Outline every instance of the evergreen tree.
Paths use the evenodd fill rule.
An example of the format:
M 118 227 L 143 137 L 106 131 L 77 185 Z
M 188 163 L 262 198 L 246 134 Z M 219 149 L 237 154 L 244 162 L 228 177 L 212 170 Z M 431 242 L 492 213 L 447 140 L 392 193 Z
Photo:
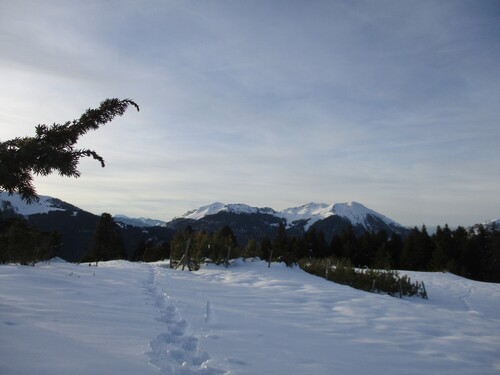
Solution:
M 388 270 L 393 269 L 392 263 L 392 259 L 389 251 L 388 248 L 389 247 L 387 242 L 385 242 L 378 247 L 375 253 L 372 266 L 370 267 L 373 267 L 377 269 L 383 269 Z
M 447 224 L 445 227 L 438 226 L 435 233 L 432 237 L 433 247 L 433 251 L 430 262 L 430 270 L 437 271 L 447 270 L 449 266 L 453 267 L 453 263 L 451 262 L 453 250 L 454 250 L 455 246 L 452 233 Z
M 237 241 L 235 236 L 230 226 L 226 225 L 217 232 L 214 237 L 212 254 L 214 254 L 214 259 L 212 260 L 218 264 L 224 262 L 228 262 L 228 252 L 230 252 L 229 256 L 234 258 L 237 253 Z
M 105 99 L 97 109 L 87 109 L 79 119 L 61 124 L 54 124 L 50 127 L 44 124 L 36 126 L 36 135 L 32 137 L 17 138 L 0 143 L 0 191 L 6 191 L 10 193 L 19 193 L 23 199 L 30 203 L 38 198 L 33 182 L 33 175 L 40 175 L 45 176 L 57 171 L 61 176 L 79 177 L 80 173 L 77 169 L 80 157 L 91 157 L 100 162 L 104 168 L 104 159 L 93 150 L 74 148 L 79 138 L 91 130 L 95 130 L 118 116 L 122 116 L 130 104 L 140 110 L 136 103 L 128 99 L 121 100 L 115 99 Z
M 144 236 L 142 236 L 136 246 L 131 255 L 130 260 L 134 262 L 142 261 L 147 246 L 147 242 Z
M 197 263 L 200 263 L 209 257 L 209 245 L 212 240 L 212 236 L 205 231 L 195 232 L 191 233 L 191 239 L 190 246 L 189 250 L 191 259 L 196 260 Z
M 488 275 L 491 263 L 493 261 L 493 257 L 491 245 L 491 234 L 483 225 L 479 225 L 471 239 L 473 250 L 473 260 L 471 263 L 469 270 L 472 278 L 477 280 L 484 281 L 488 280 Z
M 147 262 L 154 262 L 166 259 L 169 257 L 170 251 L 170 246 L 169 242 L 155 243 L 152 241 L 146 241 L 146 245 L 144 253 L 142 257 L 142 261 Z
M 487 271 L 486 279 L 491 282 L 500 283 L 500 231 L 496 230 L 491 233 L 491 257 L 489 265 Z
M 24 218 L 10 218 L 8 219 L 0 219 L 0 263 L 6 263 L 10 262 L 19 263 L 23 265 L 31 264 L 32 265 L 39 261 L 48 260 L 56 256 L 60 243 L 60 235 L 54 232 L 43 232 L 34 227 L 30 226 Z
M 187 228 L 184 230 L 180 230 L 175 233 L 173 237 L 172 242 L 170 258 L 174 261 L 179 261 L 184 254 L 186 246 L 188 240 L 192 235 L 192 229 Z
M 401 256 L 403 248 L 403 240 L 399 234 L 393 233 L 388 240 L 387 245 L 387 250 L 390 256 L 391 264 L 392 269 L 399 269 L 401 262 Z
M 352 262 L 357 257 L 358 247 L 358 240 L 353 228 L 352 225 L 348 225 L 340 234 L 340 240 L 341 248 L 340 253 L 342 254 L 342 258 L 348 259 Z
M 330 252 L 335 258 L 340 259 L 345 258 L 345 256 L 343 252 L 343 247 L 342 240 L 340 236 L 340 235 L 335 234 L 332 238 L 330 242 Z
M 317 231 L 316 228 L 312 227 L 304 234 L 304 244 L 308 246 L 308 250 L 312 252 L 311 256 L 319 258 L 322 258 L 327 256 L 329 252 L 328 246 L 326 241 L 325 236 L 323 231 Z
M 377 246 L 375 238 L 370 232 L 366 231 L 363 235 L 358 238 L 356 250 L 355 255 L 351 259 L 353 264 L 359 267 L 372 267 L 373 260 L 375 256 L 375 252 L 377 248 Z
M 285 225 L 282 223 L 280 223 L 277 230 L 274 238 L 272 244 L 272 253 L 273 253 L 271 261 L 274 260 L 281 260 L 285 254 L 287 250 L 287 243 L 288 239 L 287 237 Z
M 253 238 L 248 240 L 244 250 L 243 253 L 243 258 L 254 258 L 258 256 L 258 251 L 257 242 Z
M 419 270 L 421 271 L 426 270 L 430 262 L 432 251 L 432 242 L 427 232 L 425 225 L 423 225 L 420 231 L 416 226 L 409 234 L 405 241 L 402 254 L 401 265 L 403 268 L 411 270 Z
M 456 274 L 465 276 L 466 272 L 464 267 L 467 251 L 469 240 L 469 235 L 467 231 L 464 227 L 460 226 L 452 232 L 452 235 L 454 244 L 454 248 L 451 254 L 451 259 L 448 266 L 448 269 Z
M 269 237 L 265 236 L 261 240 L 259 248 L 259 256 L 262 260 L 269 261 L 271 260 L 272 247 L 272 243 Z
M 117 259 L 127 259 L 125 248 L 120 229 L 112 217 L 109 213 L 103 213 L 98 221 L 95 233 L 89 251 L 81 260 L 85 262 L 95 261 L 97 266 L 99 261 L 105 261 Z

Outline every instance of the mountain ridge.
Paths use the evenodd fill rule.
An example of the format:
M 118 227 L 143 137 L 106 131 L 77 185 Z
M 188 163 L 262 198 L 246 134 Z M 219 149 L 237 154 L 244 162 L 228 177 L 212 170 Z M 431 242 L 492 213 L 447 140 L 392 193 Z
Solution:
M 145 228 L 159 226 L 163 226 L 167 223 L 162 220 L 140 217 L 141 218 L 130 217 L 125 215 L 119 214 L 115 214 L 117 215 L 113 215 L 113 219 L 117 222 L 127 225 L 129 225 L 141 228 Z
M 308 222 L 304 226 L 306 230 L 316 222 L 335 215 L 349 220 L 353 225 L 367 224 L 366 215 L 371 215 L 379 218 L 387 224 L 410 228 L 402 225 L 382 214 L 354 201 L 330 204 L 310 202 L 300 206 L 287 208 L 277 211 L 269 207 L 255 207 L 240 203 L 232 203 L 228 204 L 216 202 L 193 209 L 180 216 L 175 217 L 169 221 L 142 217 L 138 218 L 120 214 L 113 215 L 116 221 L 141 228 L 157 226 L 165 226 L 174 221 L 184 219 L 199 220 L 209 216 L 224 212 L 239 214 L 264 214 L 273 215 L 281 219 L 285 219 L 289 229 L 295 222 Z M 10 210 L 13 214 L 26 217 L 39 214 L 44 214 L 54 211 L 72 211 L 75 217 L 79 211 L 85 212 L 84 210 L 54 197 L 41 195 L 39 201 L 31 204 L 24 202 L 18 194 L 10 194 L 6 192 L 0 192 L 0 212 Z M 480 225 L 487 227 L 500 227 L 500 218 L 468 226 L 470 228 Z
M 197 209 L 191 210 L 180 216 L 173 219 L 186 219 L 199 220 L 211 215 L 215 215 L 221 212 L 226 212 L 240 214 L 270 214 L 286 220 L 287 227 L 292 227 L 297 222 L 302 221 L 306 221 L 305 228 L 306 230 L 318 221 L 337 215 L 347 219 L 354 225 L 361 225 L 365 226 L 369 229 L 368 215 L 376 217 L 386 223 L 387 225 L 402 226 L 393 220 L 355 201 L 329 204 L 311 202 L 300 206 L 287 208 L 280 211 L 267 207 L 262 208 L 249 206 L 245 204 L 226 204 L 218 202 L 203 206 Z
M 406 236 L 410 230 L 385 216 L 357 202 L 351 202 L 328 204 L 311 202 L 300 206 L 287 208 L 280 212 L 268 207 L 259 208 L 239 203 L 225 204 L 218 201 L 189 211 L 164 225 L 176 231 L 190 228 L 195 231 L 214 232 L 225 226 L 230 226 L 240 245 L 244 245 L 251 238 L 259 240 L 265 237 L 273 238 L 278 227 L 283 224 L 288 235 L 292 237 L 302 237 L 307 231 L 312 229 L 323 232 L 327 241 L 340 234 L 350 226 L 356 234 L 361 235 L 366 231 L 375 232 L 383 230 L 390 235 L 395 234 Z
M 250 238 L 259 241 L 265 238 L 273 238 L 280 226 L 284 226 L 288 237 L 300 237 L 310 230 L 322 232 L 327 242 L 331 241 L 335 235 L 339 235 L 349 227 L 357 235 L 363 235 L 366 231 L 374 233 L 384 231 L 390 236 L 395 234 L 404 237 L 410 233 L 411 229 L 403 226 L 391 219 L 357 202 L 350 202 L 329 204 L 312 202 L 278 211 L 268 207 L 259 208 L 240 203 L 224 204 L 219 201 L 190 211 L 167 222 L 160 220 L 127 217 L 123 215 L 115 215 L 115 219 L 120 225 L 120 229 L 126 243 L 127 251 L 130 255 L 142 237 L 157 242 L 171 241 L 176 231 L 182 231 L 188 228 L 194 231 L 204 231 L 208 233 L 214 233 L 226 226 L 231 227 L 239 245 L 244 246 Z M 73 261 L 78 260 L 88 248 L 100 216 L 86 211 L 53 197 L 41 196 L 39 202 L 29 206 L 18 196 L 0 192 L 0 217 L 23 216 L 31 224 L 45 231 L 57 231 L 63 234 L 60 256 L 66 260 Z M 498 220 L 493 220 L 491 227 L 498 228 Z

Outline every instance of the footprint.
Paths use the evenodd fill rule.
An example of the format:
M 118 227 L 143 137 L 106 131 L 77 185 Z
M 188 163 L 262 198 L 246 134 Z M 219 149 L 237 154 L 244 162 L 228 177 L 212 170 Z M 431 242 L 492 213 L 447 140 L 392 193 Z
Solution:
M 150 272 L 150 277 L 148 281 L 147 289 L 155 301 L 160 316 L 157 320 L 164 324 L 165 332 L 161 333 L 153 340 L 150 343 L 151 352 L 147 353 L 150 358 L 150 362 L 161 370 L 161 373 L 185 375 L 194 374 L 217 375 L 224 374 L 225 371 L 208 365 L 210 357 L 207 353 L 199 349 L 199 339 L 192 335 L 188 334 L 189 323 L 181 317 L 175 306 L 163 289 L 160 282 L 160 273 L 159 268 L 152 268 Z M 205 322 L 210 322 L 213 318 L 213 310 L 210 301 L 207 301 L 205 312 Z

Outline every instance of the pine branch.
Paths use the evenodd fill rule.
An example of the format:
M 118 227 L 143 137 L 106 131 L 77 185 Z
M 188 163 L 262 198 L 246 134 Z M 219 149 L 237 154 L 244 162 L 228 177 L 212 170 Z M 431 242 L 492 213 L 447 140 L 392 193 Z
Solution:
M 111 121 L 117 116 L 122 116 L 129 106 L 134 106 L 139 112 L 139 106 L 133 101 L 129 99 L 122 100 L 115 98 L 101 101 L 99 108 L 86 110 L 78 120 L 69 121 L 63 124 L 54 124 L 49 127 L 45 124 L 37 125 L 35 129 L 36 135 L 32 137 L 17 138 L 4 142 L 0 142 L 0 191 L 6 191 L 10 193 L 19 193 L 24 200 L 30 203 L 38 199 L 33 182 L 33 174 L 42 175 L 48 175 L 56 171 L 62 176 L 79 177 L 80 173 L 77 168 L 81 157 L 90 157 L 100 162 L 101 166 L 105 166 L 104 159 L 93 150 L 73 148 L 79 138 L 90 130 L 94 130 Z

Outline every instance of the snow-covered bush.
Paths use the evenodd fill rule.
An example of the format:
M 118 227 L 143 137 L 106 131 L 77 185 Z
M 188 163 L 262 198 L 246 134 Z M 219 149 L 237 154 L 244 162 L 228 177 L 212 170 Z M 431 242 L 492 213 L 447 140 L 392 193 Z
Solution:
M 410 279 L 406 275 L 400 276 L 398 272 L 393 270 L 357 269 L 353 267 L 349 260 L 344 259 L 333 261 L 324 257 L 323 259 L 302 260 L 298 263 L 302 269 L 309 273 L 324 277 L 328 280 L 341 284 L 350 286 L 354 288 L 371 292 L 382 293 L 400 297 L 417 295 L 427 299 L 427 295 L 423 284 L 418 282 L 412 283 Z

